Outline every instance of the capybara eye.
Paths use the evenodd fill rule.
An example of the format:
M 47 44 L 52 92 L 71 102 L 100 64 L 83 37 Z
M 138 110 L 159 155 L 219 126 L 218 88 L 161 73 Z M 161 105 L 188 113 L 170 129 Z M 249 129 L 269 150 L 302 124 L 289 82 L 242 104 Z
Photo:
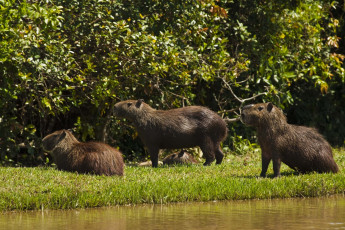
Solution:
M 259 109 L 257 110 L 261 111 L 265 108 L 262 106 L 261 106 L 257 108 Z
M 127 106 L 129 107 L 133 104 L 130 102 L 126 104 L 128 105 Z

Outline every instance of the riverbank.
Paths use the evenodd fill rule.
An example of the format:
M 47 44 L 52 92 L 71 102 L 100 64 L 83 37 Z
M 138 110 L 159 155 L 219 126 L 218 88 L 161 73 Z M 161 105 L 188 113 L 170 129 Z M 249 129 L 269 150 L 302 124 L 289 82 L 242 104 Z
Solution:
M 152 168 L 148 167 L 126 166 L 124 177 L 112 177 L 88 175 L 59 171 L 51 167 L 23 168 L 0 167 L 0 210 L 70 209 L 119 205 L 127 205 L 151 203 L 187 202 L 198 201 L 259 199 L 325 196 L 341 193 L 345 193 L 345 150 L 334 150 L 335 159 L 340 169 L 340 174 L 315 174 L 299 175 L 285 165 L 282 165 L 282 177 L 274 179 L 270 178 L 273 174 L 272 164 L 269 165 L 268 178 L 259 178 L 261 167 L 260 157 L 258 153 L 250 155 L 238 156 L 228 155 L 222 164 L 205 167 L 201 164 L 195 165 Z

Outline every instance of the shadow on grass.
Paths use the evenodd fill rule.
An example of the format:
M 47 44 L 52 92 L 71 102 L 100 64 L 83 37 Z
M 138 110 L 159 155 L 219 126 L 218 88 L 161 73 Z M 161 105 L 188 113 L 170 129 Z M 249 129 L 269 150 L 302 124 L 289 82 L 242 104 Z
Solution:
M 266 178 L 273 179 L 275 178 L 273 173 L 270 173 L 265 176 L 267 177 L 262 177 L 258 174 L 259 175 L 247 175 L 249 176 L 243 175 L 245 176 L 237 175 L 232 175 L 233 177 L 240 178 L 252 179 L 254 178 L 258 179 L 260 178 L 264 179 Z M 284 177 L 295 176 L 302 175 L 301 173 L 294 171 L 285 171 L 287 172 L 282 172 L 280 177 Z

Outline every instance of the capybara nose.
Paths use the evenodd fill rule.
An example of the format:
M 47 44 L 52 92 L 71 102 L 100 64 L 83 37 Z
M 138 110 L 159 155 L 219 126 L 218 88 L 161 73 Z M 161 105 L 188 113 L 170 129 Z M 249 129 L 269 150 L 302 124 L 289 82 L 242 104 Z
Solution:
M 241 111 L 246 110 L 244 109 L 248 109 L 254 106 L 254 104 L 249 104 L 251 105 L 245 105 L 247 106 L 242 107 Z

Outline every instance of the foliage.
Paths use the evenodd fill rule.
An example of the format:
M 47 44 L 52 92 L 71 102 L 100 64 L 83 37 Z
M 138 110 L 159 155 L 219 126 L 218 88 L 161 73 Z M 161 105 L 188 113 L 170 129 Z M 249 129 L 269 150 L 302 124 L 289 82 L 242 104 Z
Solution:
M 240 98 L 247 98 L 266 91 L 266 95 L 255 100 L 271 100 L 286 110 L 290 120 L 296 123 L 317 126 L 333 144 L 343 145 L 345 133 L 344 99 L 344 43 L 340 38 L 343 34 L 339 26 L 345 24 L 340 5 L 336 2 L 307 0 L 301 1 L 217 0 L 201 1 L 129 1 L 23 0 L 8 0 L 0 2 L 0 160 L 35 165 L 45 163 L 47 159 L 40 146 L 40 138 L 56 129 L 73 128 L 80 140 L 95 139 L 119 146 L 129 161 L 146 155 L 133 129 L 112 117 L 111 108 L 115 101 L 132 98 L 143 98 L 155 108 L 165 109 L 195 104 L 207 106 L 216 111 L 223 111 L 239 107 L 241 103 L 235 99 L 229 88 Z M 254 140 L 252 131 L 239 124 L 234 124 L 230 128 L 230 134 Z M 232 148 L 238 137 L 229 137 L 224 147 Z M 224 112 L 224 116 L 234 117 L 234 113 Z

